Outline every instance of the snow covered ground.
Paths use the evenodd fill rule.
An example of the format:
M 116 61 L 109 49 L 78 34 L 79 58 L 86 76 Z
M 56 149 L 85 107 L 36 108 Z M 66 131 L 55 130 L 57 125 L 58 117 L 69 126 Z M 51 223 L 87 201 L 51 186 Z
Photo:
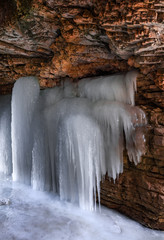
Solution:
M 14 183 L 10 179 L 6 180 L 0 179 L 0 200 L 5 200 L 10 199 L 10 204 L 0 206 L 0 240 L 164 240 L 164 232 L 156 231 L 145 228 L 139 224 L 112 210 L 102 207 L 101 212 L 89 212 L 79 209 L 78 207 L 66 202 L 59 201 L 59 199 L 52 194 L 35 191 L 28 187 Z

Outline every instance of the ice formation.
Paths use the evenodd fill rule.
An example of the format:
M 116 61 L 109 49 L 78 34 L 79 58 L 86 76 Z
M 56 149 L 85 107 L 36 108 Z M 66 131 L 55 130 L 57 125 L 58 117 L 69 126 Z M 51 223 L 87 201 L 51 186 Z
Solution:
M 54 170 L 53 188 L 58 191 L 62 200 L 68 200 L 72 202 L 78 202 L 81 208 L 90 209 L 91 211 L 94 207 L 93 204 L 93 191 L 96 197 L 96 186 L 99 191 L 100 187 L 101 173 L 105 174 L 105 170 L 101 160 L 104 159 L 103 142 L 102 135 L 98 124 L 92 115 L 92 104 L 88 99 L 78 98 L 65 98 L 58 102 L 54 107 L 47 110 L 45 115 L 47 116 L 47 126 L 49 126 L 49 144 L 51 144 L 51 162 Z
M 124 74 L 117 74 L 109 76 L 104 76 L 92 78 L 86 78 L 80 81 L 79 84 L 79 89 L 78 93 L 80 97 L 86 97 L 93 100 L 93 101 L 98 100 L 104 99 L 112 101 L 118 101 L 123 103 L 128 104 L 134 105 L 134 93 L 136 90 L 136 82 L 137 72 L 135 71 L 131 71 Z
M 1 96 L 0 99 L 0 172 L 6 175 L 10 175 L 12 172 L 12 163 L 11 144 L 11 97 L 9 96 Z
M 105 161 L 105 167 L 107 171 L 109 176 L 115 180 L 118 175 L 123 172 L 123 154 L 124 146 L 126 146 L 127 151 L 130 161 L 134 161 L 136 164 L 139 163 L 141 155 L 143 154 L 143 152 L 138 144 L 135 137 L 136 133 L 136 125 L 137 123 L 142 126 L 146 124 L 146 118 L 144 113 L 141 109 L 125 104 L 115 101 L 101 100 L 94 103 L 93 112 L 94 116 L 98 121 L 101 127 L 102 132 L 104 137 Z M 143 140 L 144 142 L 144 136 L 142 132 Z M 135 120 L 133 119 L 135 115 Z M 124 141 L 125 138 L 125 143 Z
M 13 172 L 13 180 L 21 182 L 27 184 L 31 184 L 31 180 L 32 158 L 33 138 L 33 134 L 36 130 L 33 128 L 34 118 L 35 112 L 39 95 L 39 87 L 37 79 L 33 77 L 24 78 L 19 79 L 15 84 L 13 89 L 12 98 L 12 119 L 11 126 L 12 146 L 12 150 Z
M 0 218 L 0 239 L 3 240 L 33 240 L 31 239 L 40 240 L 102 240 L 164 240 L 164 231 L 157 231 L 144 227 L 140 224 L 112 210 L 101 206 L 101 214 L 98 210 L 97 212 L 84 211 L 75 206 L 75 205 L 68 202 L 59 201 L 59 198 L 49 193 L 34 191 L 25 185 L 16 183 L 13 184 L 11 180 L 5 181 L 0 177 L 0 196 L 3 196 L 3 199 L 0 199 L 0 207 L 1 211 Z
M 82 80 L 76 85 L 67 81 L 60 87 L 40 91 L 38 81 L 33 77 L 27 77 L 18 79 L 14 87 L 12 97 L 12 122 L 11 126 L 12 146 L 13 180 L 32 185 L 33 189 L 52 191 L 59 194 L 60 199 L 70 201 L 78 204 L 82 208 L 92 210 L 96 207 L 96 194 L 100 203 L 100 183 L 107 171 L 108 176 L 114 179 L 123 171 L 123 152 L 125 147 L 130 160 L 136 164 L 140 161 L 140 157 L 144 151 L 143 144 L 145 140 L 141 129 L 146 123 L 145 113 L 139 108 L 134 106 L 134 92 L 136 89 L 136 72 L 127 72 L 129 73 Z M 6 146 L 6 150 L 0 149 L 0 154 L 8 150 Z M 0 134 L 5 134 L 0 127 Z M 10 122 L 10 116 L 8 116 L 6 121 Z M 0 163 L 0 170 L 4 164 Z

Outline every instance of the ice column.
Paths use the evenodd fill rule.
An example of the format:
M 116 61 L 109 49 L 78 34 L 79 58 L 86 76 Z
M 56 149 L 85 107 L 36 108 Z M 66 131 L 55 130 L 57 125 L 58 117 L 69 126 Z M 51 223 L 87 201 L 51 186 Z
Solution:
M 34 112 L 35 112 L 39 94 L 39 86 L 37 78 L 33 77 L 25 77 L 17 80 L 14 86 L 12 94 L 12 121 L 11 126 L 12 146 L 12 150 L 13 172 L 13 180 L 28 184 L 31 184 L 32 156 L 33 140 L 33 134 L 35 130 L 34 127 Z

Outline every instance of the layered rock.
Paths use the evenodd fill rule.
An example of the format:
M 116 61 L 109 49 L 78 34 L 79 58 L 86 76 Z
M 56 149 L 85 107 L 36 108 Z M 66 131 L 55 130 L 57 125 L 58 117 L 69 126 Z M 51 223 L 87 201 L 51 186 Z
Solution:
M 145 1 L 119 0 L 71 0 L 63 1 L 55 0 L 54 1 L 48 0 L 7 0 L 0 3 L 0 93 L 5 94 L 10 93 L 14 82 L 21 76 L 34 75 L 39 77 L 41 88 L 51 87 L 61 84 L 63 80 L 68 79 L 72 81 L 76 81 L 83 77 L 107 74 L 123 71 L 127 71 L 133 68 L 139 69 L 140 73 L 137 80 L 137 86 L 136 103 L 146 111 L 148 120 L 147 135 L 147 153 L 137 167 L 125 160 L 125 171 L 120 177 L 117 183 L 114 184 L 107 179 L 102 184 L 102 203 L 110 207 L 115 208 L 133 218 L 150 227 L 160 229 L 164 229 L 164 120 L 164 60 L 164 4 L 162 0 L 143 0 Z

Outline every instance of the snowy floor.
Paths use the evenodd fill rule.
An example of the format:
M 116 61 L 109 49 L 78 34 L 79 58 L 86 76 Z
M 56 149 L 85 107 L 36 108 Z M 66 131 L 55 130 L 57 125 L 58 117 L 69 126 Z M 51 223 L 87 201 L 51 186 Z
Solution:
M 73 206 L 69 203 L 62 202 L 53 196 L 47 193 L 36 192 L 27 187 L 13 183 L 9 179 L 8 181 L 0 179 L 0 200 L 5 200 L 10 199 L 11 203 L 12 204 L 0 206 L 0 240 L 164 240 L 164 232 L 156 231 L 145 228 L 139 224 L 121 215 L 114 211 L 102 207 L 102 213 L 92 213 L 81 210 L 77 207 Z

